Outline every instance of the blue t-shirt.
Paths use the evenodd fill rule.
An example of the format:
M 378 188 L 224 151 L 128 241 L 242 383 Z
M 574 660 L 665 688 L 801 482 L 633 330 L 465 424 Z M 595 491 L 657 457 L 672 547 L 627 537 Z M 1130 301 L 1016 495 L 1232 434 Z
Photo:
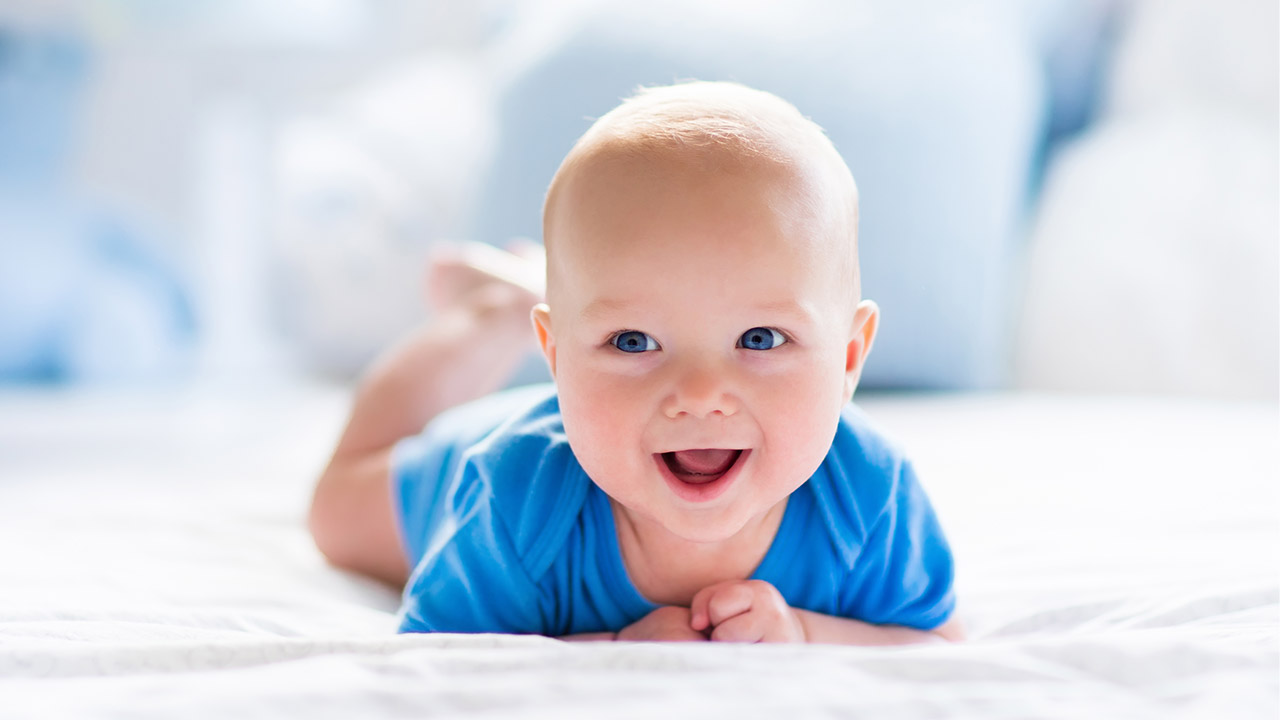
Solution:
M 608 496 L 588 478 L 568 446 L 553 386 L 541 385 L 498 393 L 443 413 L 419 435 L 400 441 L 393 454 L 393 491 L 400 531 L 413 571 L 405 588 L 400 615 L 401 632 L 472 632 L 527 633 L 555 636 L 622 629 L 658 607 L 639 593 L 625 571 Z M 774 541 L 751 577 L 772 583 L 792 607 L 869 622 L 931 629 L 943 623 L 954 609 L 953 562 L 947 541 L 909 462 L 874 430 L 861 412 L 850 404 L 843 410 L 831 450 L 814 475 L 790 496 Z

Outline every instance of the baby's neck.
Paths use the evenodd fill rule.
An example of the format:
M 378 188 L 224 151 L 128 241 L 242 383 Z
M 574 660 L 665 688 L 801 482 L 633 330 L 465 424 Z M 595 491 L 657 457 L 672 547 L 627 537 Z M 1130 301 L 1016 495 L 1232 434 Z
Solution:
M 718 543 L 702 543 L 689 541 L 672 534 L 660 525 L 644 518 L 639 518 L 615 501 L 611 501 L 619 545 L 628 576 L 636 588 L 647 600 L 662 605 L 688 606 L 696 593 L 707 586 L 726 580 L 749 578 L 767 553 L 775 537 L 786 507 L 785 499 L 761 517 L 753 520 L 734 536 Z

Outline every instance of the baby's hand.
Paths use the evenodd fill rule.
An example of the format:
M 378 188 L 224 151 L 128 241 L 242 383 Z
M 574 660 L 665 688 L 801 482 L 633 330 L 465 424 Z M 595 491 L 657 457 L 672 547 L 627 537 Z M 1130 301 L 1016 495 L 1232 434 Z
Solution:
M 800 619 L 773 585 L 761 580 L 732 581 L 716 583 L 700 591 L 692 599 L 690 613 L 690 627 L 692 631 L 704 632 L 710 629 L 710 639 L 714 641 L 737 642 L 806 642 L 806 636 Z
M 666 606 L 658 608 L 636 622 L 618 631 L 616 641 L 665 641 L 670 642 L 707 641 L 707 636 L 703 633 L 694 631 L 690 625 L 690 611 L 686 608 L 675 606 Z

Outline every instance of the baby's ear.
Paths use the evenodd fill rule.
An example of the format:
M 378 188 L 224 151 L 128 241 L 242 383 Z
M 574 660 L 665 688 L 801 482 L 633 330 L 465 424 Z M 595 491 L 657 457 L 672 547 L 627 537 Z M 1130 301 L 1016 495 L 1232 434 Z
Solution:
M 870 300 L 862 300 L 856 308 L 850 335 L 850 340 L 846 347 L 846 362 L 844 396 L 845 403 L 850 401 L 858 383 L 865 360 L 872 347 L 878 327 L 879 309 L 875 302 Z
M 556 351 L 554 337 L 551 332 L 551 320 L 549 306 L 545 303 L 538 303 L 532 308 L 531 315 L 532 324 L 541 349 L 547 361 L 552 377 L 555 378 L 556 368 Z

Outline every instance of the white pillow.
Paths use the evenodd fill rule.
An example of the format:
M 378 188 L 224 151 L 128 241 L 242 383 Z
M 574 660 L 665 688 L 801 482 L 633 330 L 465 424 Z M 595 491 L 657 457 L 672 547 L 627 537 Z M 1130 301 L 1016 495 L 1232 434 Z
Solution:
M 1225 113 L 1183 112 L 1110 122 L 1062 154 L 1049 178 L 1032 238 L 1025 301 L 1015 365 L 1017 384 L 1026 389 L 1152 392 L 1276 399 L 1280 363 L 1277 196 L 1277 134 L 1246 117 Z

